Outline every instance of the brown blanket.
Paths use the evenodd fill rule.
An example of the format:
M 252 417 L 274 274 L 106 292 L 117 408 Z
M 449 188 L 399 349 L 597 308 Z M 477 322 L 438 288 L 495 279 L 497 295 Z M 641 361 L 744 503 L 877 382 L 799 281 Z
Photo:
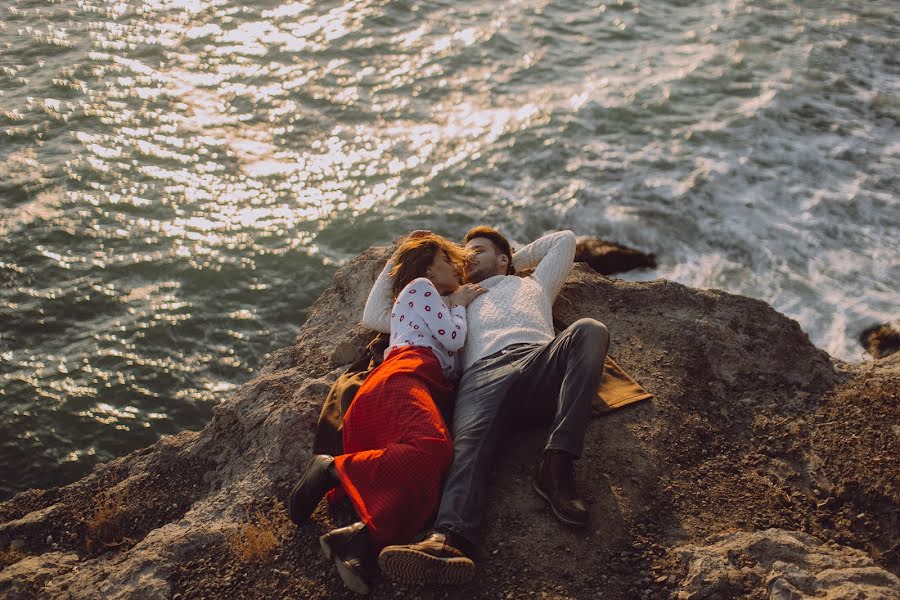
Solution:
M 350 366 L 345 373 L 341 375 L 329 391 L 319 417 L 312 450 L 314 454 L 324 454 L 337 455 L 343 453 L 342 440 L 343 416 L 367 376 L 382 360 L 383 354 L 389 342 L 389 337 L 384 334 L 378 334 L 367 347 L 368 354 Z M 592 404 L 595 414 L 602 414 L 652 397 L 611 358 L 607 356 L 599 390 Z
M 607 356 L 604 365 L 604 370 L 597 395 L 592 403 L 594 411 L 599 414 L 623 407 L 633 403 L 651 398 L 652 394 L 647 392 L 614 361 L 611 357 Z

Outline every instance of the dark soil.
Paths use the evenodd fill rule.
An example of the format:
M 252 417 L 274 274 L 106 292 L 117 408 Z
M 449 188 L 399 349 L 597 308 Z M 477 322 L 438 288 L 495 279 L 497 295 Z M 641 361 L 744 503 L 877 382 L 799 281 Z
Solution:
M 475 583 L 460 588 L 406 587 L 378 578 L 373 583 L 372 598 L 559 598 L 670 599 L 686 570 L 674 554 L 673 547 L 726 531 L 757 530 L 775 527 L 799 531 L 865 551 L 890 572 L 898 574 L 898 511 L 900 459 L 897 442 L 899 377 L 868 385 L 858 379 L 840 385 L 821 400 L 792 407 L 791 416 L 779 405 L 736 411 L 727 418 L 705 418 L 696 413 L 671 418 L 671 428 L 661 433 L 642 429 L 643 420 L 662 408 L 646 404 L 597 419 L 577 475 L 593 510 L 593 524 L 587 531 L 574 531 L 558 524 L 530 486 L 532 456 L 540 446 L 542 432 L 524 432 L 511 441 L 496 470 L 494 487 L 505 491 L 492 500 Z M 316 537 L 353 519 L 349 513 L 328 514 L 323 503 L 308 524 L 292 529 L 281 547 L 264 559 L 254 563 L 235 559 L 224 539 L 196 549 L 172 576 L 174 598 L 353 598 L 319 548 Z M 671 451 L 667 456 L 649 457 L 638 451 L 641 436 L 662 435 Z M 734 597 L 754 598 L 766 586 L 749 574 L 746 581 L 730 583 Z M 283 511 L 279 500 L 262 509 Z

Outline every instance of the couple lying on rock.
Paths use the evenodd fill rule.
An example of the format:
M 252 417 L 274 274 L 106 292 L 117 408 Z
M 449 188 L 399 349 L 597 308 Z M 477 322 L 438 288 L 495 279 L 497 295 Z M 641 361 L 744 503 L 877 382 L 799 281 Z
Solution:
M 391 334 L 384 360 L 365 380 L 343 418 L 344 455 L 314 455 L 291 494 L 288 511 L 296 524 L 307 520 L 326 493 L 332 499 L 348 496 L 360 521 L 321 536 L 321 546 L 350 590 L 368 592 L 369 560 L 377 554 L 382 573 L 403 583 L 463 584 L 475 575 L 474 550 L 485 511 L 486 495 L 493 460 L 508 429 L 550 424 L 550 433 L 535 475 L 534 490 L 548 503 L 557 519 L 571 526 L 586 526 L 589 510 L 575 490 L 572 462 L 580 456 L 592 401 L 597 392 L 609 343 L 608 330 L 594 319 L 580 319 L 555 336 L 551 308 L 574 262 L 576 238 L 569 230 L 546 235 L 513 254 L 508 240 L 494 229 L 479 226 L 465 235 L 464 248 L 430 232 L 414 232 L 401 243 L 375 282 L 364 311 L 363 325 Z M 448 429 L 439 407 L 452 405 L 452 430 Z M 412 542 L 436 514 L 431 531 L 419 543 Z M 514 277 L 515 270 L 535 269 L 528 277 Z

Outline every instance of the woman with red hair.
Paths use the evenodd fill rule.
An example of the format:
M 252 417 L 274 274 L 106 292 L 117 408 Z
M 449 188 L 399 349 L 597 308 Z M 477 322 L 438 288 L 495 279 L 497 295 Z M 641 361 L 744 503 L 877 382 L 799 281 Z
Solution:
M 304 474 L 290 495 L 289 509 L 292 520 L 298 524 L 308 519 L 323 496 L 331 492 L 330 498 L 348 496 L 360 521 L 332 531 L 320 537 L 323 552 L 334 561 L 345 586 L 359 593 L 368 593 L 366 566 L 372 555 L 383 546 L 407 542 L 426 525 L 438 506 L 442 482 L 453 456 L 451 437 L 438 407 L 452 404 L 461 370 L 459 355 L 466 338 L 466 306 L 485 290 L 474 284 L 459 285 L 464 259 L 464 250 L 443 237 L 423 232 L 410 235 L 393 254 L 370 292 L 362 323 L 381 330 L 389 317 L 391 337 L 383 362 L 368 375 L 343 418 L 343 454 L 335 457 L 319 455 L 311 457 Z M 373 313 L 381 296 L 392 295 L 390 317 Z

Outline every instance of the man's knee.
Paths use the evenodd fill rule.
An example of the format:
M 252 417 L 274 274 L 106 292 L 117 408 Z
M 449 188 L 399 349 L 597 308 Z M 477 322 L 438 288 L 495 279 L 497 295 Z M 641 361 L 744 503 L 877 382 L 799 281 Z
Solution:
M 595 348 L 601 351 L 605 355 L 609 345 L 610 339 L 609 331 L 603 323 L 591 318 L 582 318 L 572 324 L 573 336 L 587 348 Z

